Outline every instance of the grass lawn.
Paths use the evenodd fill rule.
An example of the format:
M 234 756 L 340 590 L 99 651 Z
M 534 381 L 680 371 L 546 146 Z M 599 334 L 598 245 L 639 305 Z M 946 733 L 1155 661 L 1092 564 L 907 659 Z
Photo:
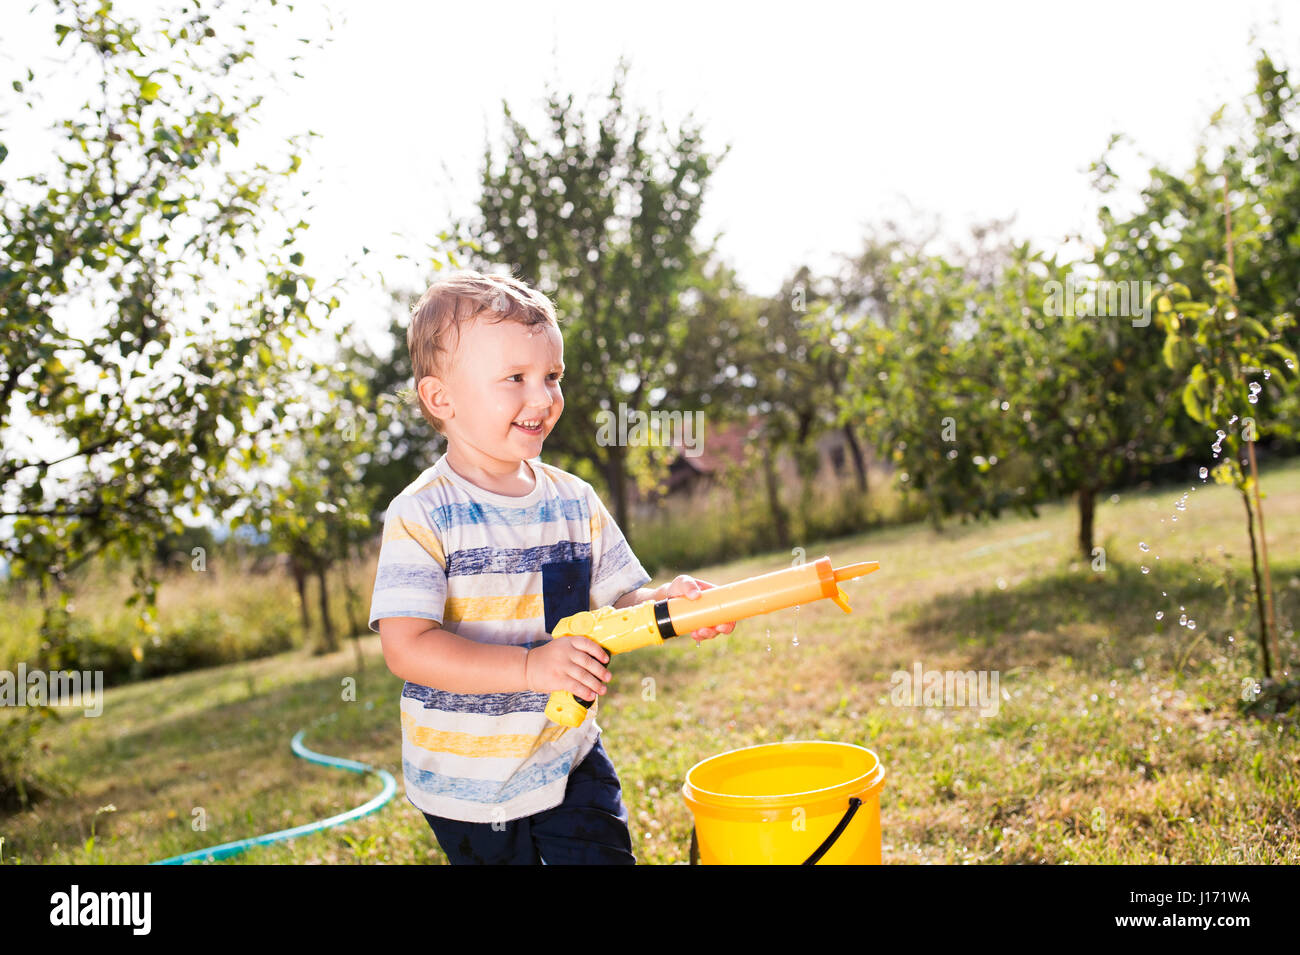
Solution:
M 847 616 L 828 601 L 742 622 L 733 633 L 695 648 L 689 640 L 614 658 L 612 688 L 599 709 L 606 747 L 620 772 L 639 862 L 685 862 L 692 823 L 680 791 L 687 769 L 704 758 L 739 747 L 786 739 L 827 739 L 863 744 L 878 753 L 887 773 L 880 810 L 886 863 L 1300 863 L 1300 731 L 1293 720 L 1243 717 L 1238 704 L 1260 672 L 1243 506 L 1234 490 L 1193 481 L 1186 486 L 1125 493 L 1100 505 L 1096 521 L 1104 571 L 1072 555 L 1076 515 L 1066 504 L 1045 508 L 1040 517 L 947 527 L 901 526 L 824 544 L 802 543 L 810 560 L 827 553 L 836 564 L 876 558 L 883 569 L 844 586 L 855 612 Z M 399 778 L 399 795 L 380 811 L 346 826 L 246 853 L 225 863 L 445 863 L 430 830 L 400 789 L 399 681 L 386 670 L 374 635 L 361 640 L 367 667 L 359 672 L 352 647 L 322 658 L 297 652 L 109 689 L 99 719 L 72 711 L 44 733 L 40 769 L 65 780 L 70 792 L 0 819 L 4 863 L 140 863 L 300 824 L 359 805 L 380 790 L 379 780 L 310 764 L 291 755 L 289 738 L 308 725 L 307 747 L 383 767 Z M 1294 628 L 1300 596 L 1300 462 L 1265 472 L 1266 517 L 1282 658 L 1294 672 L 1300 653 Z M 990 671 L 1000 680 L 996 712 L 894 704 L 890 677 L 919 663 L 925 670 Z M 778 553 L 719 566 L 680 569 L 720 584 L 789 565 L 790 555 Z M 347 679 L 355 679 L 355 701 L 344 700 Z

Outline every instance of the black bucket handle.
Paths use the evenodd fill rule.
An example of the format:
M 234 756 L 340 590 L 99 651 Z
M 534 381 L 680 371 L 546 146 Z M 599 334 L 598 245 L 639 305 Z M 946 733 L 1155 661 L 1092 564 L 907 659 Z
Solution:
M 849 808 L 835 828 L 826 839 L 810 857 L 801 864 L 805 865 L 814 865 L 829 851 L 847 827 L 855 814 L 862 804 L 862 800 L 855 796 L 849 798 Z

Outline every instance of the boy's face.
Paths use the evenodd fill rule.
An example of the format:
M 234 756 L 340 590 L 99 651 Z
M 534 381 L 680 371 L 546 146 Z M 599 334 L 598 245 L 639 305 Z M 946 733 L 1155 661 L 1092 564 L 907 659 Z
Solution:
M 560 418 L 564 405 L 560 384 L 563 368 L 563 339 L 558 329 L 549 325 L 525 326 L 512 321 L 499 321 L 487 312 L 460 328 L 460 337 L 445 379 L 425 377 L 417 388 L 445 425 L 449 446 L 456 442 L 465 450 L 511 466 L 540 454 L 544 440 Z M 527 422 L 536 425 L 531 429 L 521 426 Z

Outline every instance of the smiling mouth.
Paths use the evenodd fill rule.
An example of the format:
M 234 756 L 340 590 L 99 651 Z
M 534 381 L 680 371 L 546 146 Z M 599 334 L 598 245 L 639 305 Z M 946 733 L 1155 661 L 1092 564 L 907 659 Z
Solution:
M 513 427 L 517 428 L 529 435 L 540 435 L 543 431 L 543 423 L 539 421 L 532 427 L 528 427 L 518 422 L 513 422 Z

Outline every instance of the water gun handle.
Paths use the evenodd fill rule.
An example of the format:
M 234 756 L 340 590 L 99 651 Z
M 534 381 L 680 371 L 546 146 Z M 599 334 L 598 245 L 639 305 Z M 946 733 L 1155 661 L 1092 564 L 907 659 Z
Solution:
M 562 619 L 552 631 L 552 636 L 583 635 L 597 642 L 611 655 L 661 643 L 674 636 L 823 599 L 831 599 L 847 613 L 852 612 L 838 582 L 875 571 L 879 562 L 865 562 L 834 569 L 826 556 L 813 562 L 705 590 L 695 599 L 676 597 L 660 601 L 648 601 L 626 608 L 603 607 L 595 611 L 583 611 Z M 593 701 L 583 700 L 564 690 L 552 693 L 545 712 L 553 722 L 576 728 L 585 720 Z
M 664 642 L 663 632 L 656 617 L 656 609 L 664 602 L 647 601 L 627 608 L 604 607 L 594 611 L 584 611 L 559 620 L 552 632 L 553 638 L 574 635 L 586 636 L 601 645 L 612 658 L 614 654 Z M 585 720 L 594 701 L 584 700 L 567 691 L 556 691 L 551 694 L 545 712 L 550 721 L 576 728 Z

